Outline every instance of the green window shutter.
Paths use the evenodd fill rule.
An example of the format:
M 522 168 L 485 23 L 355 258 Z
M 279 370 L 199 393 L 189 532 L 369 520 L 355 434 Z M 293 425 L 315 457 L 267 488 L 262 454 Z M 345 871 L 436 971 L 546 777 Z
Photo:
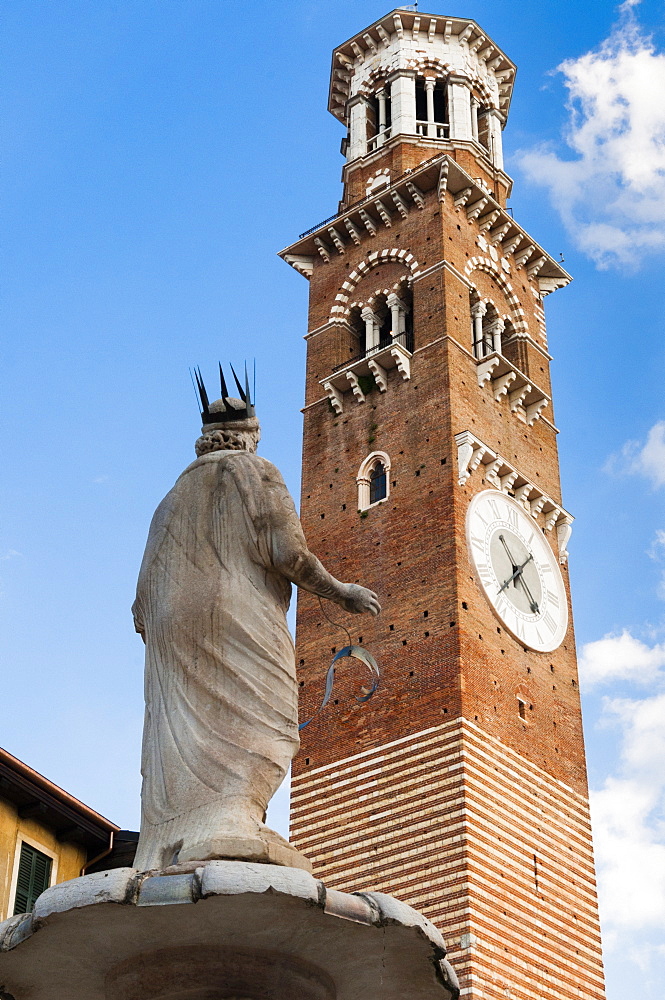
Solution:
M 20 855 L 15 898 L 14 914 L 19 914 L 31 911 L 38 896 L 49 886 L 52 864 L 52 859 L 26 843 L 22 841 Z

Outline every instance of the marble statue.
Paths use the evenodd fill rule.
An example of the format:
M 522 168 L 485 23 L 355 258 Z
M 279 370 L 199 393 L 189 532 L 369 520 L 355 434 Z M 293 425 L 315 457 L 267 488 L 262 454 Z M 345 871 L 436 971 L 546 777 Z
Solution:
M 308 549 L 292 499 L 277 468 L 255 453 L 260 434 L 248 388 L 236 380 L 242 400 L 229 397 L 221 370 L 222 398 L 209 404 L 201 378 L 197 376 L 202 403 L 203 433 L 196 442 L 196 460 L 187 467 L 154 513 L 139 576 L 134 612 L 135 626 L 145 642 L 145 718 L 142 757 L 142 821 L 135 866 L 143 871 L 217 858 L 239 858 L 308 867 L 308 863 L 282 838 L 264 825 L 265 811 L 299 746 L 294 646 L 286 622 L 292 584 L 341 605 L 347 612 L 379 614 L 377 595 L 361 586 L 337 581 Z

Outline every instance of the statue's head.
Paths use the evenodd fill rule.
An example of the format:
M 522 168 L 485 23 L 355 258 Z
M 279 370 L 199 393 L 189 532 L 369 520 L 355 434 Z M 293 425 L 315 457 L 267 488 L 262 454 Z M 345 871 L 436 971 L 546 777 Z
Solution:
M 195 372 L 197 385 L 201 401 L 202 433 L 195 443 L 196 453 L 199 457 L 210 452 L 220 450 L 241 450 L 255 453 L 260 437 L 260 427 L 250 395 L 247 373 L 245 368 L 245 385 L 243 389 L 231 365 L 231 369 L 241 398 L 229 397 L 222 368 L 220 363 L 219 369 L 222 397 L 209 404 L 207 393 L 199 370 Z

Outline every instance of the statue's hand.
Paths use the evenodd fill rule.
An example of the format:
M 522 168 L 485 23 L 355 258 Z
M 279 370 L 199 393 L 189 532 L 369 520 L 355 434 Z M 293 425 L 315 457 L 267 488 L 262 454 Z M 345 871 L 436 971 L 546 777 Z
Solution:
M 346 593 L 341 603 L 345 610 L 352 613 L 362 613 L 369 612 L 376 616 L 382 610 L 376 594 L 368 589 L 355 584 L 345 584 L 344 586 Z

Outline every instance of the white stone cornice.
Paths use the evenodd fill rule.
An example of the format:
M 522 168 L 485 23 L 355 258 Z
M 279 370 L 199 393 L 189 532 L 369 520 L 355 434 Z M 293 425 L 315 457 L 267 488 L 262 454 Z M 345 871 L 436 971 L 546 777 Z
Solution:
M 390 45 L 390 36 L 382 24 L 378 24 L 376 27 L 377 32 L 381 38 L 386 47 Z
M 372 53 L 374 55 L 378 53 L 378 46 L 374 38 L 368 33 L 363 34 L 363 39 Z
M 438 197 L 439 201 L 443 201 L 444 199 L 447 188 L 449 162 L 448 158 L 445 158 L 440 167 L 437 189 Z
M 499 209 L 495 209 L 485 215 L 478 218 L 479 233 L 484 233 L 490 229 L 501 214 Z
M 361 209 L 359 213 L 361 219 L 366 229 L 371 236 L 375 236 L 378 230 L 374 220 L 364 209 Z
M 399 213 L 404 219 L 408 218 L 408 209 L 406 204 L 397 191 L 392 191 L 392 198 L 394 203 L 397 208 Z
M 392 224 L 391 216 L 384 202 L 380 199 L 376 199 L 374 202 L 374 206 L 377 210 L 387 228 L 391 228 Z
M 329 263 L 331 259 L 331 252 L 329 246 L 324 243 L 324 241 L 317 237 L 314 240 L 314 244 L 320 255 L 325 263 Z
M 410 380 L 410 360 L 412 355 L 399 340 L 393 340 L 385 346 L 376 349 L 372 353 L 350 361 L 328 376 L 319 380 L 337 414 L 343 412 L 344 402 L 344 395 L 350 388 L 358 404 L 365 401 L 366 393 L 361 386 L 360 379 L 372 375 L 376 386 L 381 393 L 387 392 L 389 385 L 389 371 L 396 370 L 404 380 Z M 366 317 L 374 316 L 368 308 Z
M 339 119 L 348 125 L 348 100 L 359 89 L 394 66 L 420 65 L 423 59 L 444 63 L 455 73 L 463 78 L 469 75 L 476 85 L 481 85 L 497 102 L 504 115 L 510 106 L 515 67 L 509 58 L 486 35 L 475 22 L 464 18 L 447 18 L 420 14 L 417 10 L 400 9 L 391 12 L 334 50 L 329 97 L 329 110 Z M 340 69 L 348 78 L 338 76 Z M 343 87 L 333 86 L 333 81 Z
M 467 203 L 473 192 L 473 187 L 468 186 L 457 193 L 453 200 L 454 207 L 459 209 Z
M 328 228 L 328 232 L 339 254 L 343 254 L 345 249 L 345 244 L 337 230 L 332 226 Z
M 546 532 L 556 529 L 560 562 L 565 564 L 568 559 L 567 545 L 572 529 L 573 517 L 562 507 L 497 452 L 484 443 L 470 431 L 464 431 L 454 435 L 457 448 L 458 484 L 464 486 L 474 472 L 482 466 L 486 482 L 498 489 L 513 496 L 535 520 L 542 524 Z
M 488 197 L 482 197 L 468 206 L 466 210 L 467 220 L 470 222 L 477 219 L 488 203 Z
M 391 216 L 387 206 L 392 204 L 401 215 L 426 206 L 428 194 L 433 194 L 442 202 L 449 191 L 454 206 L 459 210 L 464 208 L 471 224 L 484 231 L 490 255 L 503 254 L 502 268 L 509 271 L 510 266 L 505 257 L 515 252 L 515 263 L 527 264 L 527 270 L 539 295 L 544 295 L 567 284 L 571 279 L 562 266 L 542 249 L 499 204 L 490 191 L 467 173 L 447 154 L 442 154 L 397 178 L 387 187 L 381 189 L 381 198 L 371 195 L 304 234 L 297 242 L 282 251 L 281 256 L 295 267 L 295 261 L 326 254 L 331 258 L 341 251 L 338 246 L 332 247 L 327 242 L 333 229 L 343 246 L 342 232 L 348 231 L 354 243 L 375 235 L 382 224 L 391 225 Z M 479 208 L 478 203 L 484 200 L 485 204 Z
M 284 254 L 285 261 L 301 274 L 309 280 L 313 271 L 314 265 L 314 258 L 310 255 Z
M 506 396 L 512 413 L 530 427 L 541 417 L 542 410 L 550 404 L 550 397 L 540 389 L 503 355 L 496 351 L 478 362 L 476 375 L 479 387 L 489 386 L 497 403 Z
M 323 381 L 323 387 L 327 394 L 331 404 L 336 414 L 339 415 L 343 412 L 343 400 L 342 393 L 328 381 Z
M 471 290 L 473 285 L 453 264 L 446 260 L 442 260 L 419 273 L 413 280 L 418 281 L 425 278 L 442 269 L 448 270 L 456 278 L 467 288 Z
M 336 318 L 332 320 L 328 320 L 323 324 L 309 331 L 305 334 L 303 339 L 308 340 L 320 335 L 331 328 L 339 328 L 341 327 L 346 329 L 355 336 L 358 336 L 346 319 L 340 318 Z
M 407 181 L 406 186 L 414 202 L 420 210 L 423 210 L 425 206 L 425 200 L 421 191 L 411 181 Z
M 359 231 L 354 224 L 350 219 L 345 219 L 344 224 L 353 241 L 357 245 L 361 245 L 361 235 Z

